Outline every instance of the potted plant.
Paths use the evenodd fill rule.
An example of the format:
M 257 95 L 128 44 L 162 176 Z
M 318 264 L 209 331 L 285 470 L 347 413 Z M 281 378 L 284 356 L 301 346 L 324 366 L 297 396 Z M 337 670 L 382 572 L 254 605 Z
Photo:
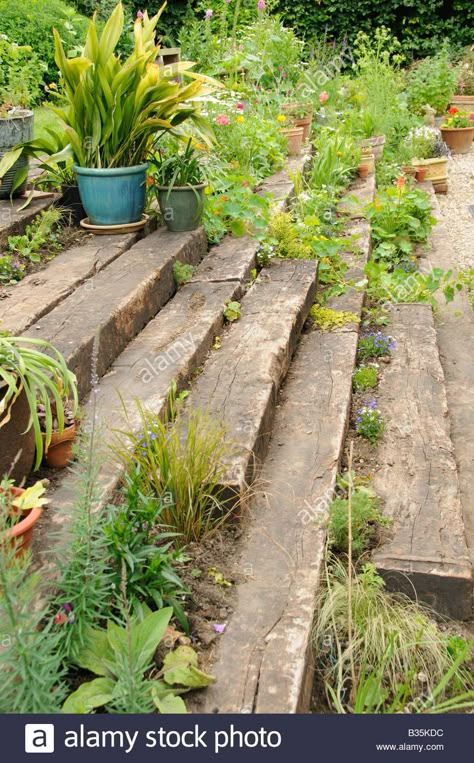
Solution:
M 44 507 L 49 502 L 44 496 L 46 489 L 47 481 L 39 481 L 27 489 L 22 489 L 15 486 L 14 481 L 5 478 L 0 481 L 0 502 L 2 537 L 0 535 L 0 543 L 9 542 L 12 546 L 16 556 L 22 556 L 30 547 L 34 527 L 40 518 Z
M 169 153 L 157 151 L 153 154 L 153 170 L 151 175 L 153 186 L 164 222 L 170 231 L 187 231 L 194 230 L 200 226 L 205 200 L 204 191 L 206 186 L 199 156 L 190 137 L 183 152 L 171 144 Z
M 59 422 L 59 418 L 56 400 L 51 400 L 52 430 L 51 440 L 47 444 L 46 437 L 47 421 L 48 415 L 44 404 L 38 404 L 38 416 L 41 426 L 43 442 L 43 457 L 46 464 L 52 468 L 65 468 L 73 459 L 73 447 L 77 432 L 77 426 L 76 417 L 73 406 L 69 400 L 64 400 L 63 404 L 64 418 L 64 423 L 63 432 L 60 431 Z
M 420 167 L 426 168 L 425 180 L 431 180 L 436 192 L 445 191 L 447 184 L 447 166 L 450 150 L 444 141 L 438 128 L 423 125 L 410 131 L 402 145 L 401 150 L 402 161 L 411 162 L 415 175 Z
M 53 30 L 55 41 L 55 59 L 60 71 L 63 87 L 58 106 L 52 107 L 64 125 L 63 131 L 50 131 L 49 162 L 70 160 L 78 182 L 80 196 L 91 225 L 98 226 L 126 225 L 140 221 L 144 212 L 148 154 L 158 134 L 168 131 L 177 132 L 184 121 L 190 119 L 205 141 L 212 140 L 212 130 L 200 114 L 197 99 L 213 91 L 217 84 L 211 79 L 190 71 L 193 64 L 186 62 L 176 64 L 179 74 L 190 79 L 185 85 L 168 75 L 165 68 L 155 63 L 158 50 L 155 40 L 155 28 L 164 6 L 151 20 L 146 12 L 136 19 L 134 25 L 134 49 L 125 61 L 115 51 L 124 30 L 124 11 L 120 2 L 112 12 L 100 35 L 95 15 L 91 21 L 82 55 L 72 58 L 67 57 L 57 30 Z M 0 177 L 7 165 L 0 163 Z M 19 146 L 18 153 L 32 149 Z
M 368 108 L 360 113 L 358 119 L 356 119 L 355 132 L 361 136 L 361 145 L 362 149 L 369 149 L 374 156 L 375 160 L 379 160 L 382 156 L 386 138 L 383 129 L 382 120 L 379 120 L 376 114 Z
M 0 159 L 18 143 L 32 138 L 34 117 L 30 107 L 39 97 L 43 71 L 40 63 L 30 46 L 21 46 L 9 41 L 5 35 L 0 35 Z M 23 194 L 25 189 L 28 172 L 28 157 L 22 156 L 11 166 L 0 187 L 0 200 Z
M 362 161 L 358 166 L 358 172 L 359 178 L 364 179 L 366 179 L 368 175 L 369 171 L 369 165 L 362 160 Z
M 72 398 L 72 409 L 75 414 L 77 407 L 77 392 L 74 374 L 69 371 L 61 353 L 45 340 L 23 337 L 13 337 L 3 331 L 0 335 L 0 476 L 7 474 L 18 482 L 25 478 L 32 469 L 36 447 L 35 469 L 39 467 L 45 447 L 49 447 L 53 432 L 53 413 L 50 401 L 55 401 L 58 430 L 61 434 L 65 426 L 63 396 Z M 44 441 L 37 407 L 41 403 L 45 409 L 44 423 L 45 433 Z
M 282 104 L 282 109 L 287 113 L 293 126 L 303 128 L 303 142 L 307 142 L 310 137 L 313 118 L 313 108 L 311 104 L 300 102 L 294 102 L 290 103 Z
M 470 114 L 466 111 L 461 111 L 455 107 L 451 107 L 445 117 L 441 126 L 441 133 L 444 141 L 453 152 L 463 154 L 469 152 L 474 138 L 474 113 Z

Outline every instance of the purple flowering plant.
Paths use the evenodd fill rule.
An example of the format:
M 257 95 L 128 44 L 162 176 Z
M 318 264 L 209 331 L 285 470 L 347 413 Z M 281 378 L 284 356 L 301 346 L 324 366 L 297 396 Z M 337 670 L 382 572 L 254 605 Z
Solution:
M 396 342 L 391 336 L 385 335 L 380 331 L 371 331 L 361 337 L 358 346 L 358 358 L 361 360 L 379 357 L 387 355 L 396 347 Z
M 375 400 L 373 400 L 365 403 L 357 410 L 356 414 L 355 427 L 358 434 L 367 439 L 373 444 L 376 444 L 383 434 L 385 425 L 382 414 Z

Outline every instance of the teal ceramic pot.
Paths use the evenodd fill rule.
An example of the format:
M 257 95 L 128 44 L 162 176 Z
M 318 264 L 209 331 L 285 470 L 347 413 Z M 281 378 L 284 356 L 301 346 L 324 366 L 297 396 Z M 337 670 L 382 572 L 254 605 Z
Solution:
M 34 116 L 32 111 L 21 109 L 13 109 L 9 116 L 0 119 L 0 159 L 16 145 L 31 140 L 33 136 Z M 4 200 L 13 197 L 21 196 L 25 192 L 28 170 L 28 158 L 21 156 L 6 174 L 1 181 L 0 188 L 0 199 Z M 12 193 L 12 188 L 20 176 L 24 176 L 24 180 L 18 188 Z
M 103 226 L 129 224 L 140 220 L 143 214 L 145 205 L 147 163 L 135 166 L 120 168 L 85 168 L 74 165 L 73 169 L 77 176 L 80 198 L 91 225 Z
M 176 232 L 189 231 L 197 229 L 200 225 L 205 201 L 204 190 L 207 184 L 203 183 L 195 186 L 182 186 L 170 188 L 161 186 L 157 186 L 157 194 L 160 210 L 164 221 L 169 230 Z

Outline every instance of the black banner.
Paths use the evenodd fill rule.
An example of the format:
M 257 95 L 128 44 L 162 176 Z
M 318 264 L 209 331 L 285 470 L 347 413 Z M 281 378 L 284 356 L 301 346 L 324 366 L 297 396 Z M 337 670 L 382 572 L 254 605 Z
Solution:
M 170 716 L 156 715 L 124 716 L 100 715 L 0 716 L 0 726 L 2 733 L 1 760 L 32 763 L 32 754 L 45 754 L 48 761 L 81 761 L 107 763 L 111 761 L 140 761 L 203 762 L 292 761 L 296 755 L 308 755 L 311 760 L 327 760 L 331 763 L 358 761 L 411 760 L 414 753 L 422 754 L 422 759 L 454 762 L 472 754 L 473 715 L 411 715 L 371 716 L 298 715 L 288 716 L 262 715 L 202 715 Z

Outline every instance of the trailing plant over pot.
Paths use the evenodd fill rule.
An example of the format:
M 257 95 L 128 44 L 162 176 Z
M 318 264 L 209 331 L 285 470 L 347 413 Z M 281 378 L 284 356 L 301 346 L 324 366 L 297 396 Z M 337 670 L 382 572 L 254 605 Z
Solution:
M 20 556 L 29 549 L 34 526 L 42 515 L 42 507 L 49 502 L 44 496 L 46 489 L 47 481 L 39 481 L 27 489 L 22 489 L 14 486 L 14 481 L 5 478 L 0 481 L 0 508 L 2 512 L 2 519 L 1 526 L 5 536 L 0 535 L 0 544 L 4 544 L 7 539 L 13 546 L 16 556 Z
M 49 447 L 53 432 L 53 419 L 52 400 L 55 404 L 58 432 L 63 433 L 65 422 L 63 399 L 69 395 L 72 399 L 72 412 L 76 411 L 78 402 L 75 375 L 69 370 L 61 353 L 45 340 L 22 337 L 13 337 L 4 332 L 0 336 L 0 475 L 11 473 L 17 480 L 25 477 L 32 467 L 35 445 L 36 451 L 35 469 L 39 467 L 45 447 Z M 44 417 L 45 437 L 43 441 L 40 420 L 37 407 L 38 403 L 44 405 Z M 25 422 L 17 418 L 18 405 L 24 404 L 27 414 Z M 24 447 L 25 451 L 16 466 L 10 469 L 17 455 Z
M 205 200 L 204 191 L 206 187 L 203 170 L 201 164 L 201 158 L 193 144 L 193 139 L 190 137 L 183 152 L 178 147 L 172 144 L 167 152 L 155 151 L 152 156 L 153 168 L 150 178 L 155 192 L 164 222 L 170 231 L 190 231 L 199 227 L 203 213 Z

